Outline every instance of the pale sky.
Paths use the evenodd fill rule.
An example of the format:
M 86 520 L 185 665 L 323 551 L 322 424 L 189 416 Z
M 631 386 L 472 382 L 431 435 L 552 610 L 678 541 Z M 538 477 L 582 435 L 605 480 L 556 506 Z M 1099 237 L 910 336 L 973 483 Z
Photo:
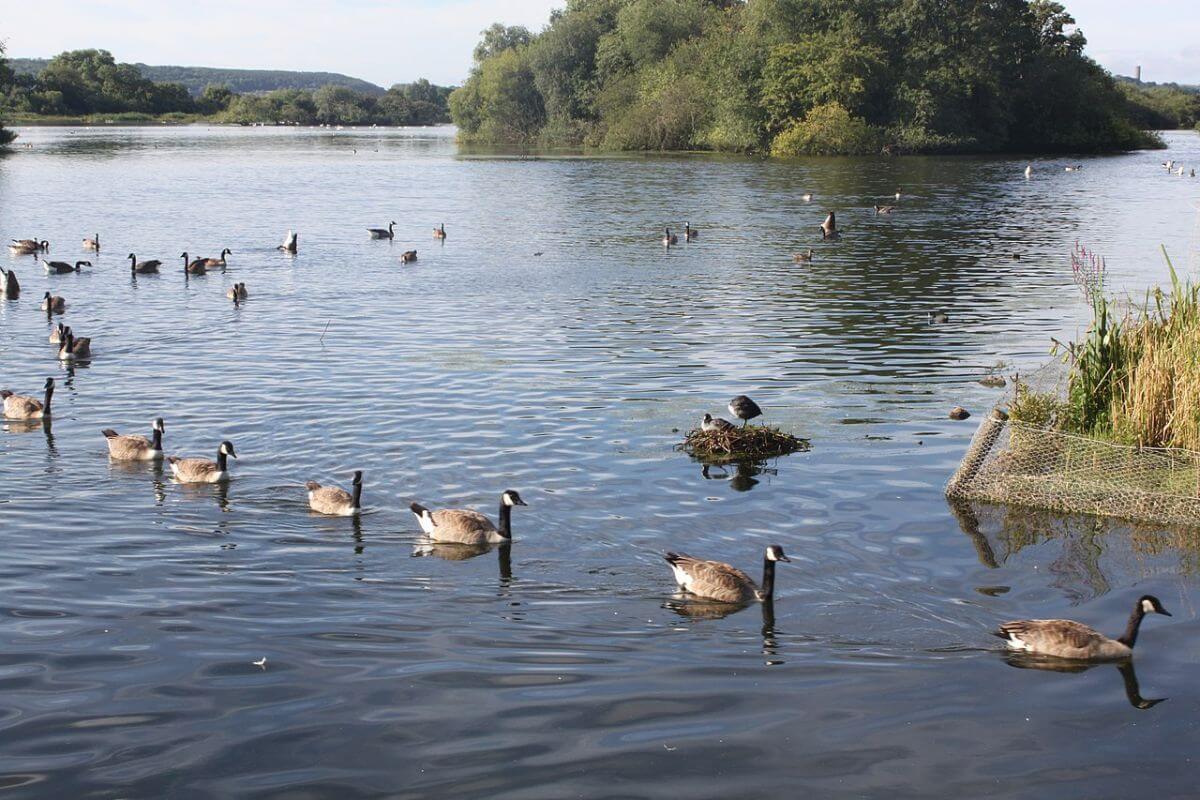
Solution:
M 383 86 L 425 77 L 439 84 L 459 83 L 466 76 L 479 32 L 493 22 L 525 25 L 536 32 L 547 22 L 550 9 L 564 5 L 562 0 L 231 0 L 4 0 L 0 23 L 0 38 L 6 39 L 10 57 L 48 57 L 64 50 L 94 47 L 110 50 L 119 61 L 195 66 L 324 70 L 360 77 Z M 1130 75 L 1135 65 L 1142 64 L 1144 80 L 1200 84 L 1200 12 L 1196 0 L 1065 0 L 1089 40 L 1089 53 L 1108 69 Z

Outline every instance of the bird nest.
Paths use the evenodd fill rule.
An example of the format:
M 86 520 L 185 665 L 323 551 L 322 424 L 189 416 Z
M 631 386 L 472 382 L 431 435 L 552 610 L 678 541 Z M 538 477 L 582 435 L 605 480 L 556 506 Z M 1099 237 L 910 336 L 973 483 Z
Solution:
M 690 431 L 678 448 L 700 461 L 711 464 L 723 464 L 751 460 L 759 460 L 787 455 L 795 452 L 809 450 L 810 442 L 772 427 L 756 425 L 719 430 L 705 430 L 698 428 Z

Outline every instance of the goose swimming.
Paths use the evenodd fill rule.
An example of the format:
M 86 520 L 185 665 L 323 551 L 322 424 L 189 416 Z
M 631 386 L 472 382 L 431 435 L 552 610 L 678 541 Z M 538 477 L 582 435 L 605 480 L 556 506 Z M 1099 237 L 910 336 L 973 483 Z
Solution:
M 335 486 L 324 486 L 314 481 L 308 481 L 306 485 L 310 509 L 316 512 L 328 515 L 341 516 L 351 516 L 361 512 L 362 471 L 355 471 L 353 475 L 352 488 L 353 494 Z
M 1149 613 L 1171 616 L 1156 597 L 1144 594 L 1136 603 L 1122 635 L 1115 639 L 1108 638 L 1089 626 L 1072 620 L 1057 619 L 1009 621 L 1002 624 L 992 634 L 1004 640 L 1010 648 L 1036 654 L 1079 660 L 1119 660 L 1131 657 L 1143 617 Z
M 229 476 L 227 457 L 238 458 L 230 441 L 223 441 L 219 446 L 217 456 L 215 461 L 202 458 L 182 458 L 174 456 L 168 457 L 168 463 L 176 480 L 182 483 L 216 483 L 228 480 Z
M 0 399 L 2 403 L 3 415 L 6 419 L 17 420 L 28 420 L 41 419 L 50 416 L 51 402 L 55 385 L 53 377 L 48 377 L 44 385 L 44 395 L 42 401 L 28 396 L 17 395 L 9 390 L 0 390 Z
M 375 228 L 369 228 L 368 231 L 371 239 L 386 239 L 390 240 L 394 238 L 394 227 L 396 223 L 393 220 L 389 225 L 387 229 Z
M 681 553 L 668 552 L 663 557 L 671 567 L 677 584 L 681 590 L 706 599 L 728 603 L 747 603 L 753 601 L 767 602 L 773 599 L 776 562 L 791 562 L 780 545 L 769 545 L 765 550 L 761 585 L 757 584 L 744 571 L 723 562 L 701 560 Z
M 148 438 L 138 435 L 121 435 L 112 429 L 105 429 L 100 432 L 105 436 L 110 456 L 113 460 L 130 461 L 142 461 L 157 460 L 163 458 L 162 438 L 165 428 L 163 418 L 159 418 L 154 421 L 152 428 L 152 438 Z
M 433 511 L 415 502 L 410 505 L 410 509 L 417 519 L 422 531 L 434 541 L 470 545 L 478 545 L 511 541 L 511 508 L 527 505 L 515 490 L 506 490 L 501 495 L 498 518 L 499 526 L 495 525 L 484 515 L 472 510 L 449 509 Z

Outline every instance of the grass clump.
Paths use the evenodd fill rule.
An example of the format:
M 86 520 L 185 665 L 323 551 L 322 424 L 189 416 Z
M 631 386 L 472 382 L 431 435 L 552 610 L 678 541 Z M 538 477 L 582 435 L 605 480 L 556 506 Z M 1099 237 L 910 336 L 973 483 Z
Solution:
M 1180 278 L 1163 249 L 1171 281 L 1169 292 L 1157 287 L 1149 292 L 1143 304 L 1122 313 L 1103 292 L 1104 260 L 1077 245 L 1071 259 L 1077 282 L 1092 305 L 1093 319 L 1081 343 L 1056 344 L 1056 350 L 1063 350 L 1069 368 L 1065 401 L 1052 393 L 1037 393 L 1018 381 L 1009 414 L 1013 419 L 1034 425 L 1134 446 L 1200 450 L 1200 287 Z
M 769 426 L 754 425 L 733 428 L 722 431 L 706 431 L 699 428 L 689 431 L 679 448 L 700 462 L 716 465 L 751 460 L 755 461 L 787 455 L 791 453 L 810 449 L 810 442 Z

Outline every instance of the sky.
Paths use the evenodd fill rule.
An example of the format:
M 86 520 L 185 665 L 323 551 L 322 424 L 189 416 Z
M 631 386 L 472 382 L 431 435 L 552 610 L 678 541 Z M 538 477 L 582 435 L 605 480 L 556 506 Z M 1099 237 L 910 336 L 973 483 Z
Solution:
M 564 0 L 228 0 L 1 0 L 0 39 L 6 40 L 9 57 L 47 57 L 68 49 L 97 48 L 110 50 L 119 61 L 192 66 L 318 70 L 345 73 L 384 86 L 425 77 L 438 84 L 459 84 L 469 72 L 472 50 L 482 29 L 497 21 L 538 31 L 547 21 L 552 8 L 563 6 Z M 1131 75 L 1139 63 L 1146 81 L 1200 84 L 1200 11 L 1196 0 L 1064 0 L 1089 40 L 1089 54 L 1112 72 Z

